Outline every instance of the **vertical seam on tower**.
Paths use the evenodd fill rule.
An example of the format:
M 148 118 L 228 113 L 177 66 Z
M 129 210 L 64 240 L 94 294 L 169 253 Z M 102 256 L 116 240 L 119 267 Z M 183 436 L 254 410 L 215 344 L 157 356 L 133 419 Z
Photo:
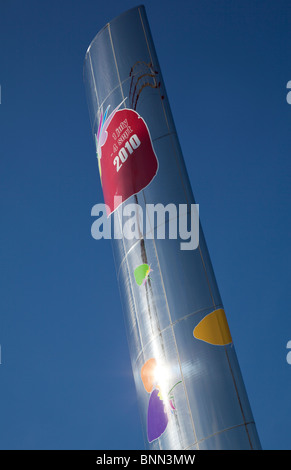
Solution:
M 92 64 L 90 50 L 89 53 L 89 59 L 91 71 L 92 76 L 94 85 L 94 88 L 97 100 L 98 110 L 100 106 L 99 105 L 99 100 L 97 90 L 95 79 L 94 73 L 93 72 L 93 68 Z M 94 118 L 94 122 L 95 122 L 96 118 L 96 115 Z M 94 125 L 94 123 L 92 124 Z
M 186 387 L 185 380 L 183 375 L 181 362 L 177 345 L 176 338 L 172 322 L 171 315 L 169 307 L 166 293 L 162 274 L 159 259 L 157 252 L 155 240 L 153 238 L 153 243 L 155 251 L 159 269 L 162 285 L 168 313 L 169 318 L 173 336 L 177 355 L 179 364 L 180 372 L 182 379 L 183 383 L 184 391 L 186 398 L 188 408 L 191 419 L 192 427 L 194 435 L 195 440 L 196 440 L 195 444 L 197 443 L 199 449 L 197 441 L 197 436 L 190 406 L 189 399 Z M 152 65 L 153 63 L 151 54 L 144 26 L 140 10 L 140 7 L 138 10 L 147 46 L 148 51 Z M 163 107 L 165 117 L 168 129 L 169 131 L 169 127 L 165 111 Z M 146 205 L 145 195 L 143 191 L 144 200 Z M 182 183 L 183 185 L 183 180 Z
M 108 28 L 110 40 L 111 45 L 115 63 L 118 78 L 120 90 L 121 90 L 123 101 L 124 99 L 124 95 L 119 72 L 113 43 L 111 33 L 110 24 L 108 24 Z M 136 317 L 141 345 L 143 351 L 143 344 L 139 322 L 136 305 L 134 293 L 131 280 L 131 276 L 129 274 L 130 287 L 133 300 Z M 130 273 L 128 259 L 126 259 L 126 262 L 128 273 Z M 125 253 L 126 251 L 124 241 L 123 237 L 122 236 L 122 240 L 124 251 Z M 120 225 L 122 228 L 122 225 L 119 220 Z M 124 102 L 124 107 L 126 107 L 125 103 Z M 119 214 L 118 213 L 118 217 L 119 219 Z
M 205 264 L 200 245 L 200 242 L 198 247 L 201 259 L 205 273 L 205 275 L 208 285 L 209 290 L 212 300 L 215 309 L 215 303 L 213 295 Z M 233 381 L 236 392 L 244 423 L 246 423 L 244 413 L 242 407 L 241 402 L 236 383 L 227 353 L 226 351 L 227 357 L 230 371 Z M 145 30 L 140 10 L 140 7 L 138 10 L 143 29 L 144 35 L 146 40 L 148 51 L 152 65 L 153 65 L 153 62 Z M 177 159 L 175 147 L 173 146 L 180 177 L 184 192 L 187 203 L 188 203 L 187 195 L 184 184 L 182 176 L 180 167 Z M 161 97 L 161 101 L 166 122 L 169 132 L 170 130 L 169 125 L 167 117 L 166 112 L 162 98 Z M 247 428 L 246 429 L 247 434 L 252 448 L 252 446 L 249 434 Z M 156 249 L 155 243 L 154 241 L 155 251 Z M 194 422 L 193 424 L 193 430 L 194 428 Z M 174 338 L 176 343 L 175 335 Z M 196 436 L 195 429 L 194 431 Z M 164 290 L 164 283 L 163 288 Z M 172 136 L 171 139 L 172 142 Z M 169 314 L 170 317 L 170 311 Z M 192 412 L 191 415 L 192 418 Z M 192 420 L 193 423 L 193 417 Z M 159 264 L 159 259 L 158 262 Z M 161 277 L 162 279 L 162 274 Z M 173 333 L 174 335 L 174 330 Z M 187 399 L 188 401 L 188 396 Z
M 121 90 L 123 101 L 124 99 L 124 95 L 122 85 L 118 68 L 115 52 L 113 44 L 111 32 L 110 25 L 109 23 L 108 27 L 110 40 L 113 53 L 116 69 L 118 77 L 119 85 Z M 124 106 L 126 107 L 125 104 Z
M 162 286 L 166 304 L 167 311 L 170 323 L 170 327 L 172 331 L 174 341 L 180 370 L 184 391 L 187 403 L 188 409 L 191 419 L 192 427 L 194 435 L 195 441 L 193 444 L 196 444 L 198 441 L 192 414 L 189 400 L 184 377 L 182 370 L 182 367 L 179 353 L 176 340 L 174 329 L 167 297 L 160 265 L 158 254 L 157 252 L 155 240 L 153 239 L 153 243 L 154 247 L 160 275 Z M 143 194 L 145 203 L 146 203 L 145 197 L 143 192 Z
M 253 450 L 252 442 L 248 431 L 247 425 L 247 421 L 246 421 L 243 408 L 238 391 L 235 379 L 233 373 L 228 354 L 226 347 L 224 345 L 225 352 L 227 359 L 233 382 L 237 396 L 239 404 L 243 419 L 245 428 L 250 445 L 251 449 Z
M 172 134 L 171 137 L 171 141 L 175 156 L 175 158 L 179 173 L 182 186 L 184 191 L 185 197 L 187 204 L 189 204 L 185 187 L 181 172 L 181 169 L 177 158 L 176 151 L 175 147 L 174 147 L 172 139 Z M 215 304 L 208 276 L 203 258 L 202 251 L 201 253 L 200 243 L 198 246 L 200 255 L 203 263 L 203 266 L 210 293 L 213 303 L 213 304 L 215 308 Z M 143 22 L 140 11 L 140 9 L 139 8 L 139 13 L 146 41 L 151 63 L 153 64 L 153 62 L 148 42 Z M 169 124 L 166 112 L 163 101 L 161 97 L 160 90 L 159 91 L 160 97 L 164 115 L 167 127 L 169 132 L 170 132 Z

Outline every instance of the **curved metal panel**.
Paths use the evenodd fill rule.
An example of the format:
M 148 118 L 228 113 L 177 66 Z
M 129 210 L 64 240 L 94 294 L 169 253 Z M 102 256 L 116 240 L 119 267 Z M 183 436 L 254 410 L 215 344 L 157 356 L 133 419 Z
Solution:
M 163 240 L 155 236 L 159 228 L 169 235 L 174 219 L 178 227 L 182 217 L 179 208 L 186 207 L 186 216 L 195 202 L 185 166 L 144 7 L 137 7 L 126 12 L 109 23 L 100 31 L 89 46 L 84 62 L 84 76 L 93 135 L 96 144 L 104 198 L 118 238 L 112 241 L 118 280 L 126 322 L 129 347 L 145 437 L 149 449 L 260 449 L 260 444 L 214 274 L 203 233 L 199 226 L 199 245 L 194 249 L 181 250 L 181 238 L 166 236 Z M 139 236 L 131 239 L 124 236 L 124 210 L 138 204 L 144 218 L 137 228 Z M 173 212 L 166 212 L 163 222 L 150 218 L 149 204 L 172 204 Z M 122 196 L 122 204 L 114 204 L 114 196 Z

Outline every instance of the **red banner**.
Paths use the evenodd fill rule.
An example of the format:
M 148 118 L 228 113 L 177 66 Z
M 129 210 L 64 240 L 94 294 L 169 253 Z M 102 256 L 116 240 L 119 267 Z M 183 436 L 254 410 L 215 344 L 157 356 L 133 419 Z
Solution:
M 121 197 L 123 202 L 146 187 L 156 175 L 158 168 L 158 162 L 153 147 L 148 128 L 145 122 L 136 111 L 129 109 L 123 109 L 115 112 L 106 129 L 104 129 L 107 135 L 105 142 L 100 149 L 100 159 L 104 202 L 110 209 L 108 216 L 119 206 L 116 202 L 114 206 L 114 197 L 117 196 Z

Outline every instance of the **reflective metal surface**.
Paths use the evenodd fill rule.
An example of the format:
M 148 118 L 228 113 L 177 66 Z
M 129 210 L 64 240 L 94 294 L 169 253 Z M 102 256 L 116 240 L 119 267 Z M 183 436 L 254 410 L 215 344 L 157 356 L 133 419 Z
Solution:
M 195 203 L 182 155 L 144 8 L 137 7 L 116 18 L 100 31 L 89 46 L 84 62 L 84 77 L 93 136 L 97 135 L 100 123 L 108 106 L 113 110 L 123 102 L 120 109 L 128 108 L 136 111 L 147 125 L 158 163 L 158 172 L 149 185 L 131 197 L 114 211 L 115 229 L 122 239 L 112 241 L 117 275 L 126 322 L 129 347 L 147 449 L 260 449 L 260 444 L 235 352 L 224 314 L 222 303 L 201 227 L 199 234 L 199 246 L 194 250 L 181 250 L 181 239 L 148 239 L 142 232 L 139 239 L 128 240 L 122 236 L 123 211 L 127 204 L 139 203 L 147 218 L 147 204 L 187 204 L 188 208 Z M 167 234 L 169 220 L 164 223 Z M 143 277 L 143 283 L 139 282 L 139 276 Z

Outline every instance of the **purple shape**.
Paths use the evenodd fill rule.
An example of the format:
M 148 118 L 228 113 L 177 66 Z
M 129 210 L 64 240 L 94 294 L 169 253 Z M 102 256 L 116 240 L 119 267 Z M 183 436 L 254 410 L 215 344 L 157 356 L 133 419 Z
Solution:
M 156 389 L 151 393 L 150 397 L 148 409 L 147 428 L 148 437 L 148 441 L 151 442 L 159 438 L 166 428 L 168 423 L 168 418 L 163 400 L 158 396 L 160 390 Z

